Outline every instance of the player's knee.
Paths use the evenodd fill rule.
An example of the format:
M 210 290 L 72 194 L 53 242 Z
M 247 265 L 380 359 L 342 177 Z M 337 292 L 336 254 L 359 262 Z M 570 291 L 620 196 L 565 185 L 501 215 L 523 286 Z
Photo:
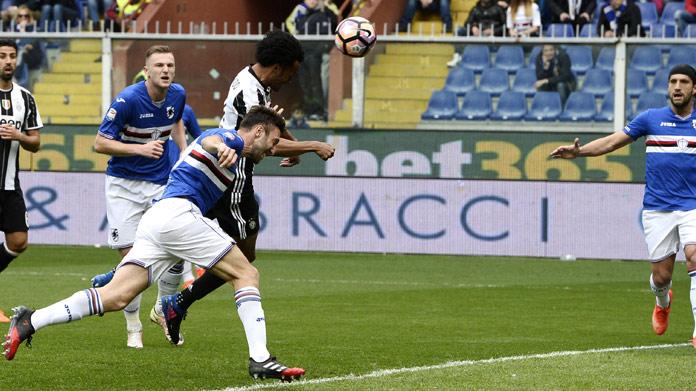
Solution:
M 669 284 L 671 280 L 672 276 L 670 271 L 668 270 L 654 270 L 652 274 L 653 282 L 658 286 L 663 286 Z
M 102 297 L 103 305 L 105 311 L 117 311 L 125 309 L 132 300 L 133 300 L 133 296 L 124 292 L 102 292 L 101 297 Z
M 253 281 L 258 282 L 260 279 L 260 274 L 258 270 L 254 266 L 250 265 L 248 265 L 248 266 L 242 269 L 239 274 L 239 279 L 241 279 L 247 281 Z
M 22 238 L 15 239 L 9 240 L 8 240 L 6 244 L 8 249 L 13 252 L 17 253 L 21 253 L 25 251 L 28 246 L 28 241 L 26 237 Z

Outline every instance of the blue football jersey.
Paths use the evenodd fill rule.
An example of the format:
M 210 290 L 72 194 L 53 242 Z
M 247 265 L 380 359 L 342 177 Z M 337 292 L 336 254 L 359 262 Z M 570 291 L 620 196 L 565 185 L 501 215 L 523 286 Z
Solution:
M 200 136 L 202 132 L 192 108 L 187 103 L 184 108 L 183 116 L 182 118 L 187 137 L 185 138 L 189 141 L 188 134 L 194 139 Z M 168 154 L 171 166 L 173 166 L 178 160 L 180 156 L 180 150 L 174 141 L 170 138 L 167 142 L 168 146 Z
M 677 115 L 668 106 L 657 109 L 650 109 L 640 114 L 624 128 L 624 132 L 635 140 L 642 136 L 646 137 L 646 184 L 643 204 L 645 209 L 662 211 L 691 210 L 696 209 L 696 119 L 693 115 L 683 118 Z
M 109 160 L 106 173 L 112 176 L 128 179 L 149 181 L 158 184 L 165 184 L 172 166 L 169 158 L 167 140 L 171 134 L 172 128 L 183 116 L 185 101 L 185 90 L 180 84 L 172 84 L 169 88 L 165 101 L 154 103 L 149 96 L 144 82 L 140 82 L 124 89 L 112 103 L 99 129 L 99 135 L 114 140 L 131 144 L 145 144 L 154 140 L 163 140 L 165 150 L 163 156 L 158 159 L 152 159 L 141 156 L 114 156 Z
M 212 208 L 228 187 L 232 186 L 235 175 L 235 165 L 227 168 L 220 167 L 217 156 L 206 151 L 202 146 L 202 140 L 209 136 L 219 135 L 227 146 L 235 150 L 240 158 L 244 147 L 244 142 L 237 132 L 232 130 L 218 128 L 205 131 L 187 148 L 182 159 L 177 162 L 172 171 L 161 199 L 176 197 L 187 198 L 197 206 L 203 214 Z

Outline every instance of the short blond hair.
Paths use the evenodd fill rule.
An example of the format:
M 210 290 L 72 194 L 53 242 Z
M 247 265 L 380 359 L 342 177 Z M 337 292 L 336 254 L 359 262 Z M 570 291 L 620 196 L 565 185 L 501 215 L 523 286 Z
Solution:
M 154 45 L 150 47 L 149 47 L 145 53 L 145 60 L 147 61 L 150 57 L 151 56 L 156 53 L 173 53 L 168 45 Z

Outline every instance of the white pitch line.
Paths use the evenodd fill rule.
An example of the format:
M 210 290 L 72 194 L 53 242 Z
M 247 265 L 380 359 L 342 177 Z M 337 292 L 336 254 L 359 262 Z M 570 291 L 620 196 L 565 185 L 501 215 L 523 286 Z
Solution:
M 478 360 L 451 361 L 446 363 L 426 366 L 408 367 L 375 371 L 360 375 L 351 374 L 342 376 L 304 380 L 291 383 L 275 383 L 257 384 L 249 386 L 228 388 L 221 391 L 247 391 L 263 389 L 285 388 L 291 386 L 311 385 L 344 381 L 354 381 L 372 378 L 376 378 L 405 373 L 419 372 L 456 367 L 491 364 L 516 361 L 521 361 L 533 359 L 542 359 L 575 356 L 587 354 L 594 354 L 673 348 L 687 346 L 691 346 L 691 343 L 681 343 L 677 344 L 665 344 L 630 347 L 620 347 L 597 349 L 593 349 L 581 351 L 561 351 L 528 355 L 524 355 L 501 357 Z

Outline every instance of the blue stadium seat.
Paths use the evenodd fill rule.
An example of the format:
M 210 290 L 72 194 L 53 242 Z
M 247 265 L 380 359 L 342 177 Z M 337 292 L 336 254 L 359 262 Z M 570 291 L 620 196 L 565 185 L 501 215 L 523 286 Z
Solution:
M 461 96 L 470 91 L 475 89 L 475 77 L 474 72 L 470 69 L 459 67 L 455 67 L 450 71 L 445 83 L 444 90 L 453 92 L 458 95 Z
M 696 52 L 693 47 L 689 46 L 677 45 L 673 45 L 670 49 L 667 66 L 667 68 L 671 68 L 675 65 L 680 64 L 688 64 L 693 65 L 696 61 Z
M 508 72 L 513 73 L 524 66 L 524 53 L 522 47 L 518 45 L 503 45 L 498 50 L 495 59 L 495 66 Z
M 688 24 L 687 27 L 686 31 L 684 31 L 683 36 L 683 37 L 696 38 L 696 24 Z
M 492 110 L 491 97 L 487 92 L 477 91 L 472 91 L 466 94 L 462 107 L 455 115 L 456 119 L 463 120 L 484 120 L 488 118 Z
M 491 115 L 491 119 L 496 120 L 519 120 L 523 119 L 527 112 L 527 106 L 525 94 L 520 92 L 509 92 L 502 95 L 499 100 L 496 111 Z
M 674 14 L 679 10 L 684 10 L 684 2 L 666 2 L 664 7 L 662 13 L 660 20 L 660 23 L 666 25 L 675 25 Z
M 490 67 L 490 52 L 488 46 L 484 45 L 467 45 L 464 50 L 460 66 L 470 69 L 477 73 L 481 73 L 485 69 Z
M 613 89 L 612 77 L 610 72 L 602 69 L 593 68 L 586 73 L 582 88 L 582 91 L 590 93 L 596 96 L 602 96 Z
M 457 111 L 458 107 L 457 95 L 454 92 L 441 90 L 443 91 L 434 91 L 429 101 L 427 109 L 421 116 L 422 119 L 430 119 L 441 120 L 452 119 Z
M 662 68 L 657 71 L 653 80 L 651 92 L 659 93 L 667 96 L 667 88 L 669 73 L 670 68 Z
M 627 70 L 626 87 L 627 93 L 631 98 L 635 98 L 648 90 L 647 79 L 645 72 L 640 70 L 632 69 Z
M 587 46 L 577 45 L 568 45 L 565 49 L 571 61 L 571 69 L 574 73 L 579 74 L 585 74 L 589 69 L 593 67 L 593 60 L 592 51 L 591 47 Z
M 658 16 L 656 4 L 652 2 L 640 2 L 636 1 L 635 3 L 639 8 L 641 12 L 641 24 L 645 30 L 649 29 L 651 25 L 658 22 Z
M 499 95 L 509 89 L 509 81 L 507 72 L 498 68 L 488 68 L 483 71 L 479 83 L 479 90 L 485 92 L 489 93 L 494 96 Z
M 548 26 L 544 35 L 547 37 L 574 37 L 575 35 L 573 27 L 571 24 L 557 23 L 553 23 Z
M 523 68 L 517 71 L 512 87 L 512 91 L 524 93 L 525 95 L 530 97 L 534 95 L 536 91 L 534 85 L 536 81 L 536 73 L 534 69 L 527 68 Z
M 604 96 L 599 112 L 595 116 L 595 121 L 614 121 L 614 93 L 615 92 L 611 91 Z
M 636 110 L 631 117 L 631 119 L 635 118 L 639 114 L 644 111 L 651 108 L 659 108 L 664 107 L 667 103 L 667 99 L 666 95 L 660 93 L 650 92 L 644 92 L 639 98 L 637 104 Z
M 614 67 L 615 53 L 615 47 L 604 46 L 606 47 L 602 47 L 597 58 L 596 64 L 596 68 L 601 69 L 608 71 L 613 72 Z
M 535 66 L 536 60 L 541 51 L 541 47 L 539 44 L 538 46 L 534 46 L 531 51 L 528 58 L 528 67 L 535 70 Z
M 540 91 L 535 94 L 533 99 L 530 111 L 524 118 L 528 120 L 553 121 L 557 119 L 562 112 L 562 108 L 560 96 L 558 92 L 552 92 Z
M 675 25 L 666 25 L 657 23 L 652 25 L 650 29 L 647 33 L 648 37 L 657 38 L 674 38 L 677 34 Z
M 571 93 L 566 102 L 565 109 L 559 118 L 562 121 L 593 121 L 596 111 L 595 98 L 593 94 L 575 91 Z
M 579 37 L 584 37 L 586 38 L 590 37 L 594 38 L 598 37 L 597 29 L 597 25 L 594 23 L 587 23 L 582 26 L 582 27 L 579 34 Z
M 654 74 L 658 69 L 662 67 L 662 55 L 660 49 L 655 46 L 640 46 L 635 49 L 630 62 L 630 68 L 641 70 L 649 74 Z

